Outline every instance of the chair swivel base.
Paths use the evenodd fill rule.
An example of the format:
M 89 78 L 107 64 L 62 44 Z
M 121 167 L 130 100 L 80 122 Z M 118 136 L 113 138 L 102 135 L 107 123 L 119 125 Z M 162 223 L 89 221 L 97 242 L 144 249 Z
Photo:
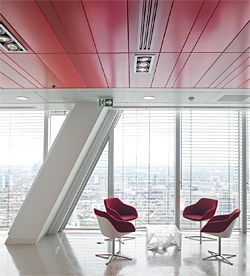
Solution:
M 208 251 L 211 256 L 209 256 L 202 259 L 205 260 L 211 260 L 209 261 L 219 260 L 231 265 L 233 265 L 233 263 L 231 263 L 228 259 L 233 257 L 237 257 L 236 256 L 235 254 L 224 254 L 220 253 L 220 254 L 209 250 Z
M 191 236 L 185 236 L 185 238 L 193 240 L 200 241 L 200 240 L 203 241 L 214 241 L 217 239 L 206 236 L 201 236 L 200 238 L 200 235 L 193 235 Z
M 119 254 L 105 253 L 103 254 L 96 254 L 96 257 L 105 258 L 103 259 L 108 259 L 107 263 L 105 264 L 107 265 L 117 258 L 119 258 L 127 260 L 131 260 L 133 259 Z

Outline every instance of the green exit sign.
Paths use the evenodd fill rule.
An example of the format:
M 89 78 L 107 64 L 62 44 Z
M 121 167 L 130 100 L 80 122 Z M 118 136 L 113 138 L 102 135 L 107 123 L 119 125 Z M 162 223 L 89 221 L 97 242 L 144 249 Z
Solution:
M 113 99 L 111 98 L 99 98 L 99 106 L 102 107 L 112 107 L 113 105 Z

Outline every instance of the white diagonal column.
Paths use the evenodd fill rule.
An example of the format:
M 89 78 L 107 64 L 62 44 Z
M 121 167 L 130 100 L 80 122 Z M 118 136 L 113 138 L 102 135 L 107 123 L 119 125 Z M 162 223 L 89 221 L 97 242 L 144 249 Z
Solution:
M 77 103 L 66 119 L 51 149 L 32 186 L 13 224 L 9 232 L 6 244 L 33 244 L 43 237 L 57 212 L 59 207 L 64 199 L 75 175 L 102 122 L 108 110 L 99 108 L 96 103 Z

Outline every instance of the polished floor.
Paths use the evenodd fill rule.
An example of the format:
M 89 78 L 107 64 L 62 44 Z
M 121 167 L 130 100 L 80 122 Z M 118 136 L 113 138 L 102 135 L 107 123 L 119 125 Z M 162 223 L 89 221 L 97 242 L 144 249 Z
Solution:
M 231 260 L 234 264 L 233 266 L 217 261 L 203 261 L 201 258 L 207 256 L 207 249 L 217 250 L 217 241 L 204 242 L 201 246 L 198 242 L 183 238 L 181 251 L 171 247 L 164 255 L 150 252 L 146 250 L 146 233 L 142 231 L 136 234 L 136 239 L 132 240 L 126 241 L 122 248 L 122 253 L 134 259 L 131 261 L 115 261 L 106 267 L 104 259 L 95 257 L 95 253 L 105 253 L 110 248 L 110 244 L 104 241 L 103 237 L 97 232 L 92 233 L 86 232 L 68 232 L 55 236 L 48 236 L 41 241 L 36 245 L 17 245 L 7 246 L 3 243 L 6 237 L 6 233 L 0 233 L 0 275 L 4 276 L 27 275 L 52 275 L 56 276 L 69 275 L 82 275 L 89 276 L 107 275 L 135 276 L 133 275 L 145 276 L 149 275 L 156 276 L 166 275 L 197 276 L 203 275 L 234 276 L 250 276 L 250 247 L 246 246 L 250 243 L 250 235 L 242 235 L 238 233 L 234 233 L 230 239 L 226 239 L 222 241 L 222 250 L 226 253 L 234 253 L 238 255 Z

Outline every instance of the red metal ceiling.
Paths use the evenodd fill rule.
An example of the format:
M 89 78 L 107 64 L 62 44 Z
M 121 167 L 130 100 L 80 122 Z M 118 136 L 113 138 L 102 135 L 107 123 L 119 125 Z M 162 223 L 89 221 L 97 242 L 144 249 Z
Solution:
M 143 1 L 137 0 L 89 0 L 55 1 L 43 0 L 15 1 L 1 0 L 0 9 L 0 20 L 11 30 L 27 49 L 26 53 L 10 53 L 0 52 L 0 88 L 50 88 L 54 86 L 61 88 L 84 88 L 153 87 L 162 88 L 166 87 L 183 88 L 240 88 L 245 89 L 250 87 L 250 20 L 250 1 L 228 0 L 192 0 L 158 1 L 158 5 L 153 33 L 151 50 L 139 50 L 139 42 Z M 134 55 L 149 53 L 154 55 L 153 66 L 148 74 L 136 74 L 134 68 Z

